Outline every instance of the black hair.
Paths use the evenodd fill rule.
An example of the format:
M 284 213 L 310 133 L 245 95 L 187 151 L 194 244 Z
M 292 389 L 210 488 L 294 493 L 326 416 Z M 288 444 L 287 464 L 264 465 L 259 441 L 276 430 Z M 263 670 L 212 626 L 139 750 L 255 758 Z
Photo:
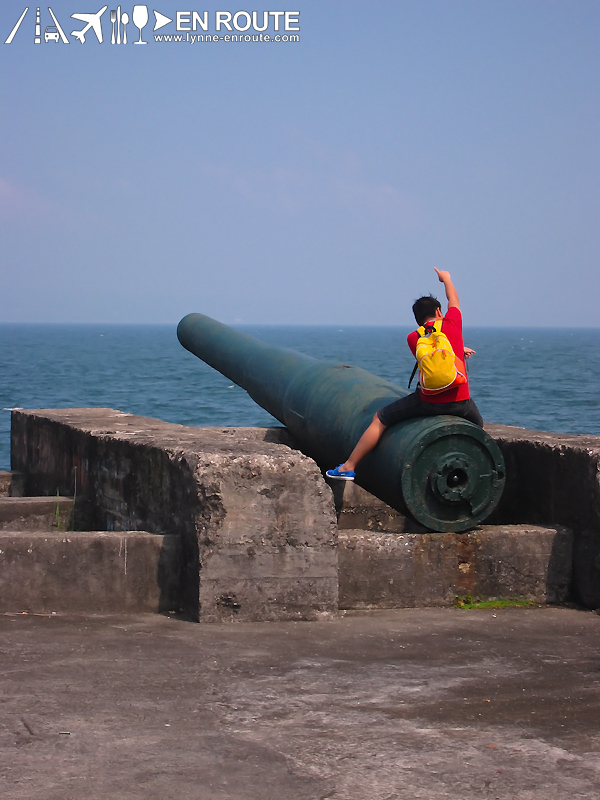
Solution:
M 424 296 L 415 301 L 412 307 L 413 312 L 416 321 L 419 326 L 423 325 L 427 320 L 435 317 L 437 309 L 441 309 L 441 303 L 432 295 Z

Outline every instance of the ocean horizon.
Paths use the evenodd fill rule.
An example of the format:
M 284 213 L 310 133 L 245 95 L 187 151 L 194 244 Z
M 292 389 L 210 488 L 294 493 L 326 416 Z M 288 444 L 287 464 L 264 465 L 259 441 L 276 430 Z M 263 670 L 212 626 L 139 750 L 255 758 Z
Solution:
M 1 323 L 0 328 L 0 469 L 10 469 L 10 410 L 20 408 L 107 407 L 187 425 L 258 426 L 281 424 L 251 400 L 247 393 L 184 349 L 176 338 L 176 325 L 120 323 Z M 559 433 L 600 435 L 600 328 L 467 327 L 464 332 L 464 343 L 478 351 L 468 363 L 471 394 L 486 421 Z M 414 326 L 234 325 L 236 329 L 267 341 L 326 360 L 360 366 L 405 389 L 414 363 L 405 339 Z

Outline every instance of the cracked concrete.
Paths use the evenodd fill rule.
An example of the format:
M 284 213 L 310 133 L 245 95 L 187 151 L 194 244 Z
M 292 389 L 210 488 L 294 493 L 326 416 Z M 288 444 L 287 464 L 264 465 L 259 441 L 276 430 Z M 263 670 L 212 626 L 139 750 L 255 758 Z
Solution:
M 600 616 L 567 608 L 496 610 L 412 609 L 349 613 L 327 621 L 199 625 L 159 616 L 67 617 L 59 616 L 0 616 L 1 638 L 0 795 L 7 800 L 105 800 L 181 800 L 320 800 L 482 800 L 558 800 L 600 796 L 600 659 L 597 648 Z

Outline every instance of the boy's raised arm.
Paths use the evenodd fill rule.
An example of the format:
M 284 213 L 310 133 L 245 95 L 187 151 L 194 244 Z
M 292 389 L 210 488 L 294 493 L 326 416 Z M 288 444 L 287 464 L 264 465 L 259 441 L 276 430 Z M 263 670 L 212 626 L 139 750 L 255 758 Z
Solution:
M 456 290 L 451 280 L 450 273 L 447 271 L 442 271 L 434 268 L 438 276 L 439 281 L 444 284 L 446 295 L 448 302 L 448 308 L 455 307 L 460 310 L 459 298 Z

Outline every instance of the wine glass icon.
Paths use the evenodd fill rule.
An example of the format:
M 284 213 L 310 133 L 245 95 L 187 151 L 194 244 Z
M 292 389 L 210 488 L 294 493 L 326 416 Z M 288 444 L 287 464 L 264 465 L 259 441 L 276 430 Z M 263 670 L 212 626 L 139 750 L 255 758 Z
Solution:
M 145 44 L 148 42 L 142 41 L 142 28 L 147 24 L 149 16 L 148 13 L 148 9 L 146 5 L 134 5 L 133 9 L 132 20 L 135 26 L 139 28 L 139 40 L 133 43 L 136 44 Z

